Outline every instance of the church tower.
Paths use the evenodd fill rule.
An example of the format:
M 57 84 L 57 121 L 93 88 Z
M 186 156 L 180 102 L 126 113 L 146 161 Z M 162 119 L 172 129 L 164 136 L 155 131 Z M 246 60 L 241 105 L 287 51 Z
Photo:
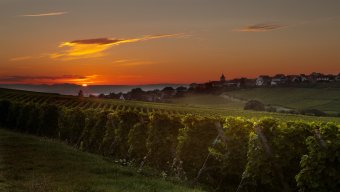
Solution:
M 220 82 L 225 82 L 225 77 L 223 73 L 222 74 L 220 78 Z

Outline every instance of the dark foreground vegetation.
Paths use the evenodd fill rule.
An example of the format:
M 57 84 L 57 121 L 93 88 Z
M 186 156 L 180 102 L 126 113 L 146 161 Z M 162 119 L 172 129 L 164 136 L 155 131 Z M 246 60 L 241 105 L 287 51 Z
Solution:
M 193 191 L 201 191 L 197 189 L 192 189 L 171 183 L 160 178 L 155 177 L 153 172 L 149 172 L 137 173 L 137 169 L 121 166 L 104 157 L 83 152 L 59 142 L 7 131 L 0 129 L 0 152 L 1 156 L 0 171 L 0 191 L 3 192 L 97 192 L 111 192 L 126 191 L 130 192 L 135 191 L 137 192 L 142 191 L 150 192 L 157 191 L 178 191 L 182 192 Z
M 211 116 L 149 113 L 142 113 L 136 110 L 118 110 L 114 111 L 98 110 L 82 110 L 78 108 L 69 108 L 52 105 L 39 105 L 32 103 L 20 103 L 4 100 L 0 101 L 0 120 L 1 126 L 14 130 L 40 136 L 59 139 L 81 150 L 103 155 L 124 165 L 136 166 L 141 173 L 149 167 L 156 168 L 162 177 L 184 182 L 192 185 L 203 184 L 207 190 L 222 191 L 303 191 L 320 192 L 338 191 L 340 184 L 340 136 L 339 125 L 332 123 L 325 123 L 294 121 L 284 121 L 271 118 L 263 118 L 259 120 L 255 120 L 236 117 L 228 117 L 224 118 Z

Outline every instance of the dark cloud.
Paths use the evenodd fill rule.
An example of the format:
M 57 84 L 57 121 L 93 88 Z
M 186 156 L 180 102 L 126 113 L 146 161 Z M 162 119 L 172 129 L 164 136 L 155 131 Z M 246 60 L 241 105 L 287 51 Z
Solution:
M 72 75 L 64 75 L 60 76 L 4 76 L 0 77 L 0 82 L 21 82 L 37 80 L 59 80 L 66 79 L 64 80 L 73 79 L 84 79 L 88 78 L 86 76 Z
M 235 30 L 237 31 L 244 32 L 263 32 L 270 31 L 278 29 L 285 27 L 284 25 L 274 24 L 254 24 L 256 25 L 252 25 L 244 27 L 240 29 Z
M 122 41 L 124 40 L 117 39 L 101 38 L 95 38 L 97 39 L 92 39 L 76 40 L 72 41 L 69 43 L 82 44 L 98 44 L 102 45 L 107 44 L 112 44 L 117 43 L 121 41 Z

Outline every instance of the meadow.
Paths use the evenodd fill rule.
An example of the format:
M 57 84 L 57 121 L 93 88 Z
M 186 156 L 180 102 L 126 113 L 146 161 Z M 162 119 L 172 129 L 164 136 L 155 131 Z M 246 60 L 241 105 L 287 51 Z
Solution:
M 316 109 L 330 113 L 340 112 L 340 88 L 334 87 L 320 87 L 308 88 L 286 87 L 274 87 L 270 88 L 263 88 L 243 89 L 227 92 L 223 94 L 245 101 L 249 100 L 254 99 L 258 100 L 266 104 L 281 106 L 296 109 Z

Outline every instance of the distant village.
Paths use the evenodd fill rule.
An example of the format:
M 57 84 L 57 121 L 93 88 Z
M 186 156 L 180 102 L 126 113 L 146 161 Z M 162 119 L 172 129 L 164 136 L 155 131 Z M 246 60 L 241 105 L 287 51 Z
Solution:
M 290 75 L 278 74 L 274 76 L 261 75 L 255 79 L 241 78 L 227 80 L 223 73 L 218 81 L 211 81 L 203 83 L 193 83 L 188 86 L 181 86 L 176 88 L 170 87 L 166 87 L 161 90 L 157 90 L 145 91 L 140 88 L 136 88 L 126 93 L 111 93 L 107 95 L 103 94 L 98 95 L 97 97 L 102 98 L 114 99 L 129 100 L 135 100 L 153 102 L 170 102 L 171 99 L 178 98 L 190 95 L 197 94 L 219 94 L 228 91 L 239 89 L 262 87 L 317 87 L 340 87 L 340 73 L 336 75 L 329 74 L 327 75 L 320 73 L 314 72 L 308 75 L 303 74 L 297 75 Z M 79 92 L 79 96 L 82 96 L 82 92 Z

